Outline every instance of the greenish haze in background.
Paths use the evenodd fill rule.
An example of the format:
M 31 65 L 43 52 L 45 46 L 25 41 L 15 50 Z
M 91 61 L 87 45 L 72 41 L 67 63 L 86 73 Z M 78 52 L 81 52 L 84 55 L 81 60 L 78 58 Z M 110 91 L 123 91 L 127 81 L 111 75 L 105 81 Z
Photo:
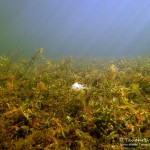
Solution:
M 14 1 L 6 0 L 0 0 L 0 53 L 12 52 L 19 49 L 28 55 L 36 49 L 41 47 L 44 48 L 46 56 L 55 57 L 62 57 L 70 55 L 85 56 L 116 56 L 114 57 L 123 56 L 137 56 L 150 54 L 150 43 L 149 45 L 150 37 L 150 0 L 77 0 L 12 0 Z

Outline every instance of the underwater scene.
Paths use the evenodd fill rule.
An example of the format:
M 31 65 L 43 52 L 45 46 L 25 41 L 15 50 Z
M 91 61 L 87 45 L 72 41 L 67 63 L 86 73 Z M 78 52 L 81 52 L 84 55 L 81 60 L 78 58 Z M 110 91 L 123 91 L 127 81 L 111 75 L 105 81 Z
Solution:
M 133 1 L 123 0 L 104 1 L 102 0 L 66 0 L 15 0 L 11 1 L 5 0 L 1 0 L 0 3 L 0 105 L 0 150 L 129 150 L 150 150 L 150 41 L 150 0 L 137 0 Z
M 6 56 L 1 56 L 0 59 L 0 140 L 0 149 L 22 150 L 35 149 L 47 150 L 51 149 L 84 150 L 109 149 L 122 150 L 126 147 L 131 147 L 149 149 L 150 131 L 150 58 L 148 57 L 112 59 L 101 58 L 97 59 L 91 59 L 75 58 L 69 57 L 60 61 L 55 62 L 51 59 L 47 59 L 42 56 L 43 49 L 38 49 L 30 59 L 22 59 L 15 61 Z

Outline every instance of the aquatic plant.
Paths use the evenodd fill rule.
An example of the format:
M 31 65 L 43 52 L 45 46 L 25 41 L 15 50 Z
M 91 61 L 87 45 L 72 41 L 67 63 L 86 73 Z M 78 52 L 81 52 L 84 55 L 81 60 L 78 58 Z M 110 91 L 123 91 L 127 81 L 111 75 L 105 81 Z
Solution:
M 63 60 L 56 62 L 51 59 L 47 59 L 42 56 L 43 49 L 38 49 L 30 59 L 25 58 L 17 62 L 9 61 L 12 59 L 4 55 L 0 57 L 0 135 L 0 149 L 20 150 L 37 149 L 43 149 L 47 150 L 54 149 L 82 150 L 90 149 L 94 150 L 101 149 L 114 149 L 116 150 L 125 149 L 123 145 L 129 143 L 124 139 L 134 139 L 138 138 L 143 139 L 149 139 L 150 133 L 150 114 L 149 110 L 150 106 L 150 91 L 149 93 L 150 81 L 149 74 L 150 62 L 149 58 L 136 58 L 110 59 L 81 59 L 69 57 Z M 82 89 L 76 90 L 72 89 L 72 85 L 77 82 L 78 82 L 88 88 L 86 90 Z M 144 148 L 139 145 L 138 144 L 139 149 Z M 150 148 L 145 146 L 145 150 Z M 7 71 L 6 67 L 10 67 Z M 142 142 L 137 143 L 142 145 Z

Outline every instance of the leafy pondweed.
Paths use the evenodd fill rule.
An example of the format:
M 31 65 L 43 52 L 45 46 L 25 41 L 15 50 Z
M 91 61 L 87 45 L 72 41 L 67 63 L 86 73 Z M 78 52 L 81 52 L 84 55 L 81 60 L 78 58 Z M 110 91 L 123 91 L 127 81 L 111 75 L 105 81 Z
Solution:
M 44 49 L 38 49 L 32 57 L 28 59 L 22 59 L 21 62 L 15 61 L 15 62 L 4 56 L 0 56 L 0 149 L 33 150 L 40 149 L 48 150 L 53 149 L 57 149 L 61 150 L 68 149 L 74 150 L 80 149 L 85 150 L 90 149 L 94 150 L 101 149 L 109 149 L 122 150 L 125 148 L 120 144 L 119 137 L 123 139 L 138 139 L 148 139 L 150 134 L 150 123 L 149 121 L 150 115 L 149 111 L 150 105 L 149 101 L 150 97 L 150 78 L 149 73 L 150 63 L 150 59 L 129 59 L 127 58 L 122 61 L 107 59 L 97 59 L 93 61 L 89 59 L 78 61 L 78 59 L 73 62 L 71 58 L 57 62 L 48 58 L 42 59 L 41 55 Z M 144 147 L 139 147 L 139 149 L 145 148 L 150 149 L 146 146 Z

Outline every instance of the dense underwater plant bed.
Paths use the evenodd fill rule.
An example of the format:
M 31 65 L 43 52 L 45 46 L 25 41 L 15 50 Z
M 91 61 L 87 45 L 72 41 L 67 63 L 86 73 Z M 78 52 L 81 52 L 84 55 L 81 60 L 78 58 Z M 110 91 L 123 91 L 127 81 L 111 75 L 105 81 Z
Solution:
M 11 58 L 4 56 L 0 56 L 0 149 L 19 150 L 48 150 L 53 149 L 58 150 L 88 150 L 107 149 L 122 150 L 126 148 L 145 149 L 150 149 L 150 73 L 150 57 L 131 58 L 109 59 L 100 58 L 92 59 L 67 58 L 57 62 L 41 57 L 42 49 L 39 49 L 31 59 L 22 59 L 16 62 L 11 61 Z M 84 85 L 86 89 L 75 90 L 71 88 L 76 81 Z

